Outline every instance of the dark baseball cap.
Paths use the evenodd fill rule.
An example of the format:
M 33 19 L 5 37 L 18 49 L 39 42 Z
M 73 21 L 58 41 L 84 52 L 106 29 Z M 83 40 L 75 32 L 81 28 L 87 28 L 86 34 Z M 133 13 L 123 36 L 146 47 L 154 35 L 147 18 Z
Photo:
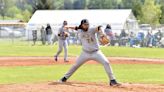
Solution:
M 81 24 L 89 24 L 89 21 L 87 19 L 83 19 L 81 22 Z
M 66 20 L 64 22 L 63 20 L 63 25 L 67 25 L 68 24 Z

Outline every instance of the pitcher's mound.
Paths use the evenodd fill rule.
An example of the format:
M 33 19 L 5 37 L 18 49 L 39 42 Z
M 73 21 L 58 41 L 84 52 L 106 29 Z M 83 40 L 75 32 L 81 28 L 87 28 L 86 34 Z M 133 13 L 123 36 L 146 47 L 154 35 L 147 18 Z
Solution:
M 4 85 L 0 85 L 0 92 L 164 92 L 164 85 L 160 85 L 142 84 L 135 84 L 125 83 L 118 87 L 111 87 L 107 84 L 103 83 L 91 83 L 75 82 L 69 82 L 61 84 L 62 83 L 54 82 L 44 82 L 46 83 L 42 83 L 22 84 L 12 84 Z

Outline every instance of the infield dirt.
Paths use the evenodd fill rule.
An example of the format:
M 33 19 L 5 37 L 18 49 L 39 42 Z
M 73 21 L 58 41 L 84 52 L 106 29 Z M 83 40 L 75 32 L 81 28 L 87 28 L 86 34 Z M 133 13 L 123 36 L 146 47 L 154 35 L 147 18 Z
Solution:
M 0 92 L 164 92 L 164 83 L 163 85 L 155 84 L 139 84 L 123 83 L 121 86 L 117 87 L 110 87 L 108 84 L 99 82 L 100 83 L 94 83 L 89 82 L 89 83 L 69 81 L 69 82 L 63 84 L 56 82 L 47 82 L 37 83 L 19 84 L 1 84 L 0 87 Z M 65 64 L 72 64 L 74 63 L 76 58 L 75 57 L 71 57 L 69 58 L 70 62 L 68 63 L 64 63 L 62 59 L 60 58 L 58 62 L 55 62 L 53 58 L 54 57 L 0 57 L 0 66 L 8 66 L 6 67 L 15 66 L 25 66 L 42 65 L 46 65 Z M 116 64 L 164 64 L 164 60 L 150 59 L 145 59 L 127 58 L 119 58 L 115 57 L 114 59 L 113 57 L 108 59 L 112 62 L 109 63 Z M 86 64 L 97 64 L 97 62 L 91 61 L 90 61 Z

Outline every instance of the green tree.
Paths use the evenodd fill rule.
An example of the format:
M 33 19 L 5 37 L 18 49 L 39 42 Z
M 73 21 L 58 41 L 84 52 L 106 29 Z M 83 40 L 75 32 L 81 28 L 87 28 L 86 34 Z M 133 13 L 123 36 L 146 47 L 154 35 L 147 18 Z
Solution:
M 4 19 L 7 15 L 7 14 L 6 10 L 7 12 L 9 8 L 13 6 L 14 6 L 14 5 L 16 1 L 14 0 L 0 0 L 0 13 L 3 17 Z
M 64 0 L 54 0 L 53 7 L 54 5 L 54 9 L 64 9 Z
M 73 9 L 73 0 L 64 0 L 64 9 Z
M 73 8 L 76 9 L 85 9 L 86 5 L 86 0 L 74 0 L 73 4 Z
M 123 0 L 113 0 L 112 4 L 114 9 L 120 9 L 120 2 Z
M 144 3 L 144 0 L 121 0 L 121 8 L 130 9 L 128 8 L 133 8 L 134 6 L 135 5 L 139 3 L 142 4 Z
M 143 4 L 143 1 L 141 0 L 122 0 L 121 5 L 120 3 L 120 8 L 127 9 L 132 9 L 133 12 L 136 17 L 138 18 L 139 15 L 140 17 L 141 12 L 141 8 Z
M 113 3 L 115 3 L 116 0 L 91 0 L 88 2 L 88 6 L 86 6 L 90 9 L 110 9 L 114 8 Z
M 164 0 L 160 0 L 159 3 L 161 6 L 162 15 L 161 13 L 160 23 L 163 24 L 164 24 Z
M 31 12 L 26 9 L 26 10 L 22 12 L 23 18 L 22 20 L 26 22 L 28 22 L 28 21 L 32 15 Z
M 25 9 L 26 9 L 32 13 L 33 10 L 31 5 L 27 4 L 24 5 Z
M 27 0 L 16 0 L 16 6 L 21 9 L 24 10 L 26 9 L 25 4 L 26 6 Z
M 158 25 L 159 23 L 159 22 L 161 15 L 161 10 L 159 5 L 154 3 L 156 2 L 153 0 L 145 0 L 144 4 L 141 9 L 141 15 L 139 17 L 141 23 L 148 23 L 154 26 L 154 25 Z
M 138 0 L 133 0 L 132 10 L 134 15 L 135 15 L 138 20 L 141 14 L 141 9 L 143 4 L 142 1 Z
M 48 9 L 54 9 L 54 5 L 52 4 L 54 4 L 54 0 L 32 0 L 31 5 L 32 3 L 33 10 L 34 12 L 39 9 L 41 10 Z
M 17 6 L 13 6 L 7 10 L 7 14 L 5 14 L 9 17 L 14 18 L 16 17 L 16 14 L 21 14 L 21 10 L 16 7 Z
M 21 13 L 15 15 L 15 19 L 23 20 L 23 17 Z
M 102 8 L 101 4 L 99 0 L 89 0 L 88 2 L 88 6 L 86 6 L 90 9 L 95 9 Z

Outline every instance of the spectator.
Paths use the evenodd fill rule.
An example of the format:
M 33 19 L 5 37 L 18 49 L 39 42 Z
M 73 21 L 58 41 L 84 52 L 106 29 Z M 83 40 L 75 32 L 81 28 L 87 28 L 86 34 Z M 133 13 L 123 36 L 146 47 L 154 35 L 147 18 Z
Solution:
M 117 33 L 114 33 L 113 39 L 114 43 L 114 47 L 116 44 L 118 47 L 120 37 L 119 36 Z
M 112 39 L 113 37 L 113 35 L 111 27 L 108 23 L 107 25 L 104 31 L 105 31 L 105 34 Z
M 145 46 L 144 45 L 144 36 L 145 36 L 143 32 L 139 32 L 137 35 L 137 40 L 138 40 L 141 47 Z
M 152 31 L 149 31 L 146 37 L 146 46 L 148 47 L 152 47 L 153 41 L 153 36 Z
M 77 36 L 76 38 L 77 31 L 76 33 L 73 29 L 72 32 L 68 33 L 70 34 L 69 37 L 70 41 L 71 39 L 72 44 L 77 44 Z
M 125 37 L 127 37 L 127 35 L 124 29 L 121 31 L 120 38 L 120 45 L 122 46 L 126 46 L 127 40 L 129 40 Z
M 135 36 L 134 32 L 130 32 L 129 38 L 130 42 L 130 47 L 134 47 L 132 46 L 136 45 Z
M 123 28 L 120 35 L 121 39 L 122 37 L 126 37 L 127 35 L 124 29 Z
M 33 47 L 36 43 L 37 39 L 37 30 L 33 30 L 32 32 L 33 40 Z
M 52 32 L 52 28 L 51 28 L 50 24 L 47 24 L 46 31 L 46 40 L 48 44 L 48 45 L 52 44 L 51 39 Z
M 154 34 L 153 45 L 156 46 L 160 45 L 160 41 L 162 38 L 162 33 L 159 29 L 158 32 Z
M 159 31 L 155 34 L 155 38 L 156 38 L 158 42 L 162 39 L 162 34 L 161 30 L 157 30 Z
M 46 33 L 43 25 L 40 30 L 41 33 L 41 37 L 42 45 L 45 45 L 46 43 Z
M 120 36 L 118 35 L 120 34 L 114 33 L 114 38 L 117 40 L 119 40 Z

